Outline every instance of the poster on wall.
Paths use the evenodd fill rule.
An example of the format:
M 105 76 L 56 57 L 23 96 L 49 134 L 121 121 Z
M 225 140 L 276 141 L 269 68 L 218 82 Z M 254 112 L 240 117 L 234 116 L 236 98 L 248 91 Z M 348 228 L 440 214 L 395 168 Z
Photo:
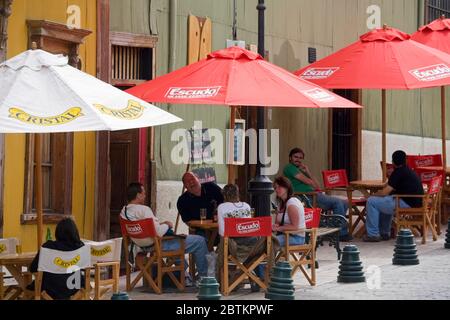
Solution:
M 209 133 L 207 128 L 202 128 L 200 129 L 191 129 L 187 131 L 188 135 L 187 139 L 190 152 L 190 164 L 201 164 L 212 161 L 211 141 Z
M 198 178 L 201 184 L 208 182 L 215 182 L 216 184 L 216 175 L 214 167 L 206 166 L 201 166 L 199 167 L 193 168 L 192 171 Z
M 236 119 L 235 121 L 234 130 L 230 130 L 230 134 L 227 137 L 227 157 L 229 164 L 236 165 L 245 165 L 245 119 Z M 232 139 L 230 144 L 230 136 Z

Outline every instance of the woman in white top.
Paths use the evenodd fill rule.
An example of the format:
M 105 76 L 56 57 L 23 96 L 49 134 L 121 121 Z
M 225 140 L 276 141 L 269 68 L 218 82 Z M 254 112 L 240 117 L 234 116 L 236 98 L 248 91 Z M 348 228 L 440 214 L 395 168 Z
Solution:
M 237 185 L 230 184 L 225 186 L 222 192 L 224 196 L 224 203 L 220 204 L 217 209 L 219 231 L 219 235 L 223 237 L 224 235 L 224 218 L 251 218 L 251 209 L 249 205 L 245 202 L 239 201 L 239 191 Z
M 274 182 L 274 187 L 278 202 L 279 202 L 275 223 L 273 226 L 273 231 L 277 232 L 288 231 L 294 231 L 300 229 L 305 229 L 305 217 L 303 204 L 301 202 L 297 197 L 293 196 L 293 189 L 290 181 L 284 177 L 277 177 Z M 299 233 L 289 235 L 289 245 L 300 245 L 305 243 L 305 232 L 299 232 Z M 281 246 L 285 246 L 285 235 L 280 233 L 277 236 Z

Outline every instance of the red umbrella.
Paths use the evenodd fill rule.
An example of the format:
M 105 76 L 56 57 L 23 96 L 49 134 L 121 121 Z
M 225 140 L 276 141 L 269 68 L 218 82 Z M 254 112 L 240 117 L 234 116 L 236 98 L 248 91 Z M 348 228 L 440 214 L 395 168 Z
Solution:
M 281 68 L 264 60 L 259 54 L 237 47 L 232 47 L 216 51 L 208 55 L 207 58 L 127 90 L 127 92 L 146 101 L 187 104 L 214 104 L 236 106 L 253 106 L 327 108 L 360 108 L 360 106 L 310 82 L 301 79 Z M 234 129 L 235 107 L 231 107 L 230 127 Z M 234 182 L 232 166 L 229 166 L 229 183 Z
M 382 89 L 382 144 L 383 178 L 385 177 L 386 167 L 386 114 L 385 110 L 386 100 L 385 89 L 411 89 L 442 86 L 450 83 L 450 55 L 412 40 L 409 35 L 393 28 L 384 27 L 383 29 L 375 29 L 361 36 L 360 40 L 337 52 L 293 73 L 305 79 L 327 88 L 357 89 L 361 88 Z
M 127 90 L 127 92 L 146 101 L 171 103 L 192 104 L 210 104 L 250 106 L 293 107 L 345 108 L 356 108 L 360 106 L 333 93 L 307 81 L 300 79 L 289 72 L 264 60 L 259 54 L 237 47 L 225 49 L 213 52 L 205 59 Z
M 429 24 L 421 27 L 418 31 L 411 35 L 411 39 L 450 54 L 450 19 L 445 19 L 445 16 L 441 16 L 441 18 L 435 20 Z M 441 119 L 442 141 L 443 164 L 446 165 L 446 125 L 445 121 L 446 119 L 445 108 L 446 104 L 445 93 L 445 88 L 443 85 L 441 88 Z

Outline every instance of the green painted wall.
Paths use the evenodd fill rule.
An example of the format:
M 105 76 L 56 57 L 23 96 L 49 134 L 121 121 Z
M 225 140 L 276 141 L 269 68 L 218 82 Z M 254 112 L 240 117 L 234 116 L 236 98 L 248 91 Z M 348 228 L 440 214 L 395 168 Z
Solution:
M 269 52 L 269 60 L 278 65 L 292 71 L 308 64 L 307 59 L 307 47 L 317 47 L 317 59 L 321 58 L 348 45 L 357 40 L 359 36 L 367 32 L 367 6 L 378 5 L 381 9 L 381 21 L 409 33 L 414 32 L 418 26 L 418 0 L 266 0 L 266 48 Z M 316 110 L 272 108 L 272 119 L 267 122 L 270 128 L 280 128 L 280 146 L 281 166 L 286 163 L 288 150 L 295 146 L 302 146 L 309 157 L 312 170 L 318 175 L 327 165 L 328 110 Z M 433 137 L 440 137 L 439 89 L 409 91 L 388 91 L 388 131 L 395 133 Z M 141 33 L 149 33 L 149 11 L 156 19 L 159 39 L 157 49 L 157 75 L 165 74 L 168 70 L 169 22 L 169 0 L 111 0 L 111 30 Z M 177 35 L 176 68 L 186 65 L 187 47 L 187 17 L 189 13 L 199 16 L 209 16 L 212 20 L 212 50 L 225 48 L 225 40 L 231 38 L 232 12 L 233 0 L 178 0 Z M 184 166 L 174 166 L 170 160 L 170 152 L 174 143 L 170 142 L 170 134 L 174 128 L 192 126 L 194 119 L 203 121 L 204 126 L 226 129 L 229 117 L 229 108 L 213 106 L 172 105 L 167 109 L 186 120 L 182 124 L 164 126 L 157 129 L 156 150 L 158 165 L 158 176 L 163 180 L 178 180 L 185 169 Z M 257 0 L 238 0 L 237 16 L 238 38 L 249 44 L 257 44 Z M 369 130 L 380 130 L 380 91 L 364 90 L 363 95 L 363 128 Z M 219 182 L 226 182 L 226 166 L 216 166 Z

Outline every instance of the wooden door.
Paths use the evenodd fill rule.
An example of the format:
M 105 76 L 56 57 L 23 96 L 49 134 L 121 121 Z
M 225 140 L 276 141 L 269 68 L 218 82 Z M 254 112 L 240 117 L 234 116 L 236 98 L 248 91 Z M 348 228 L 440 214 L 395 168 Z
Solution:
M 362 116 L 361 109 L 351 109 L 337 108 L 331 110 L 330 114 L 329 155 L 330 163 L 329 165 L 330 169 L 346 169 L 349 180 L 356 180 L 361 178 L 361 124 Z M 360 105 L 360 90 L 334 90 L 335 93 Z
M 111 177 L 111 191 L 110 214 L 110 238 L 120 237 L 121 235 L 119 220 L 119 214 L 126 202 L 126 188 L 129 183 L 138 181 L 139 175 L 139 129 L 134 129 L 130 130 L 127 130 L 111 132 L 110 137 L 110 155 Z

